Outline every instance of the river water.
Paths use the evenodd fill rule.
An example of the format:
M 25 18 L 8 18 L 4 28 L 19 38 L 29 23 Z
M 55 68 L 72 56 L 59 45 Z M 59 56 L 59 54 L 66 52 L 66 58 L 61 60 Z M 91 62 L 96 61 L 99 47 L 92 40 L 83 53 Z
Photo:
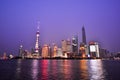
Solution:
M 14 60 L 0 60 L 0 80 L 120 80 L 120 61 L 118 60 L 99 60 L 101 59 L 93 60 L 37 60 L 33 59 L 29 60 L 16 59 Z

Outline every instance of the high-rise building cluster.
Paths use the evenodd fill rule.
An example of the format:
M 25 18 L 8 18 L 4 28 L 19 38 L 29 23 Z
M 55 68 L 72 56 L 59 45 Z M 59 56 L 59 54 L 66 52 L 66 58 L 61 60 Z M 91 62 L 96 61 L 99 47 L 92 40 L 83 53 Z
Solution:
M 78 37 L 78 35 L 73 36 L 71 39 L 61 40 L 61 48 L 56 45 L 55 43 L 51 45 L 45 44 L 44 43 L 43 47 L 40 47 L 39 40 L 40 36 L 39 27 L 38 25 L 38 29 L 36 33 L 36 37 L 35 48 L 31 50 L 31 52 L 26 51 L 28 50 L 24 50 L 22 45 L 20 45 L 19 53 L 19 57 L 26 58 L 99 58 L 104 56 L 102 55 L 101 57 L 101 51 L 102 49 L 100 47 L 98 42 L 92 41 L 90 41 L 87 45 L 86 35 L 84 25 L 82 28 L 82 42 L 79 42 Z

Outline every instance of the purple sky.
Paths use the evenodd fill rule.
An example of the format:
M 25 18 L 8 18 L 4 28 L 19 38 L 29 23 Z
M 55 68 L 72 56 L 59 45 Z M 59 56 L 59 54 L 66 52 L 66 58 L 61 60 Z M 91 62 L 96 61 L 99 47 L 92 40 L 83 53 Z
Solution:
M 120 33 L 119 35 L 120 29 L 120 0 L 0 0 L 0 54 L 3 54 L 3 52 L 18 54 L 18 49 L 20 44 L 23 44 L 24 48 L 29 50 L 33 47 L 34 49 L 36 36 L 35 35 L 37 28 L 37 21 L 40 20 L 40 44 L 42 45 L 46 43 L 48 44 L 51 43 L 55 42 L 59 45 L 61 44 L 61 40 L 64 39 L 70 38 L 74 35 L 78 34 L 80 43 L 82 39 L 81 34 L 82 34 L 81 29 L 84 24 L 86 30 L 87 42 L 91 41 L 92 40 L 100 42 L 102 48 L 105 48 L 112 52 L 116 51 L 120 51 Z

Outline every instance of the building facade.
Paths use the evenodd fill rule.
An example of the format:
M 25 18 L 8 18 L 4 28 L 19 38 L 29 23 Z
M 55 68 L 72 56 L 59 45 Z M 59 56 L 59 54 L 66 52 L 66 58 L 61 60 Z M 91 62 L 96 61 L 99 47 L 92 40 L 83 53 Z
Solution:
M 94 42 L 93 41 L 89 42 L 89 47 L 90 57 L 94 57 L 92 58 L 96 57 L 99 58 L 100 56 L 100 52 L 98 42 Z
M 48 45 L 45 44 L 42 49 L 42 58 L 48 58 L 49 49 Z
M 74 36 L 72 39 L 72 51 L 74 55 L 78 55 L 78 36 Z

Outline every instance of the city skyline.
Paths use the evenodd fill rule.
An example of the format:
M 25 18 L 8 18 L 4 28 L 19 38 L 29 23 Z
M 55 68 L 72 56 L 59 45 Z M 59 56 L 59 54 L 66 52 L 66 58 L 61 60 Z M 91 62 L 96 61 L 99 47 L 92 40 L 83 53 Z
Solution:
M 82 1 L 78 1 L 80 0 L 74 1 L 67 1 L 69 0 L 63 1 L 64 0 L 58 1 L 53 0 L 51 1 L 38 1 L 40 0 L 32 1 L 17 1 L 14 0 L 10 1 L 0 1 L 1 6 L 0 7 L 0 35 L 1 40 L 0 41 L 0 54 L 3 54 L 4 52 L 9 53 L 13 53 L 17 55 L 18 53 L 19 46 L 22 44 L 25 49 L 29 50 L 32 48 L 34 48 L 35 42 L 36 39 L 35 34 L 37 30 L 37 21 L 40 21 L 40 45 L 43 46 L 44 44 L 48 44 L 55 43 L 59 45 L 57 46 L 61 46 L 61 40 L 70 38 L 71 39 L 73 35 L 78 35 L 79 43 L 82 42 L 82 32 L 81 30 L 83 26 L 84 25 L 87 38 L 87 43 L 92 40 L 97 41 L 101 44 L 102 48 L 108 49 L 108 50 L 112 52 L 116 52 L 120 51 L 119 49 L 120 45 L 119 46 L 120 42 L 119 33 L 120 27 L 119 19 L 120 21 L 120 14 L 119 16 L 120 11 L 119 0 L 114 1 L 112 0 L 105 0 L 107 1 L 102 0 L 94 1 L 96 0 L 90 1 L 86 1 L 88 0 Z

